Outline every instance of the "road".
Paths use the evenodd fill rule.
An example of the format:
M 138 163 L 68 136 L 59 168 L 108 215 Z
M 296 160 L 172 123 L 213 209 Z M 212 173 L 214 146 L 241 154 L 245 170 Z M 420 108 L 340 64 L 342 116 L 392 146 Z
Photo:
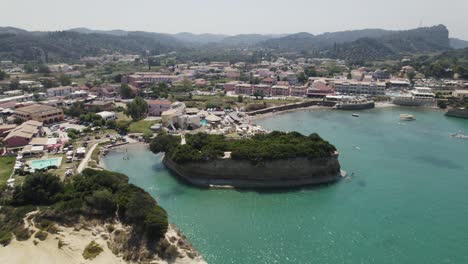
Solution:
M 91 147 L 85 157 L 81 162 L 77 169 L 76 173 L 81 173 L 86 167 L 88 163 L 90 158 L 91 158 L 93 152 L 96 148 L 98 146 L 99 142 L 97 142 Z

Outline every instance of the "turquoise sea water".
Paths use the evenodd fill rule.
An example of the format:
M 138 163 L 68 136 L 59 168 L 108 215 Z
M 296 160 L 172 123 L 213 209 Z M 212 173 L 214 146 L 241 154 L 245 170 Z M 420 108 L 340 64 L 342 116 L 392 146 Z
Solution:
M 327 110 L 305 111 L 281 114 L 257 122 L 266 128 L 288 131 L 296 130 L 307 134 L 316 132 L 337 146 L 340 152 L 340 161 L 343 169 L 355 175 L 334 185 L 272 192 L 197 189 L 180 182 L 170 175 L 161 163 L 161 155 L 155 155 L 142 148 L 135 148 L 107 155 L 104 162 L 110 169 L 127 174 L 133 183 L 149 191 L 169 213 L 170 221 L 178 225 L 209 263 L 434 263 L 468 263 L 468 140 L 451 138 L 449 134 L 464 130 L 468 135 L 468 120 L 444 117 L 441 111 L 404 108 L 390 108 L 361 111 L 359 118 L 352 117 L 350 112 Z M 411 122 L 400 122 L 399 113 L 413 113 L 418 120 Z M 129 156 L 131 160 L 123 160 L 123 156 Z

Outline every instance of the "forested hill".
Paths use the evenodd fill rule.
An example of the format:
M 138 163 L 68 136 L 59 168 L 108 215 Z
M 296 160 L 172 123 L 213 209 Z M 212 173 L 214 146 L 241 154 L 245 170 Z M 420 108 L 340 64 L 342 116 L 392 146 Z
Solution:
M 432 27 L 422 28 L 404 31 L 390 31 L 375 29 L 329 33 L 314 36 L 307 33 L 296 34 L 273 40 L 269 40 L 262 43 L 263 47 L 301 52 L 314 52 L 326 56 L 336 58 L 358 60 L 382 59 L 396 56 L 407 53 L 434 52 L 444 51 L 451 49 L 448 29 L 442 25 Z
M 18 61 L 39 61 L 48 62 L 73 61 L 85 56 L 95 56 L 115 52 L 156 55 L 167 52 L 184 50 L 186 47 L 182 42 L 168 35 L 164 34 L 141 32 L 130 32 L 126 35 L 117 35 L 94 33 L 89 34 L 69 31 L 49 32 L 32 32 L 22 31 L 12 28 L 0 28 L 0 58 L 4 60 L 7 59 Z
M 351 60 L 367 60 L 395 58 L 408 54 L 441 52 L 450 50 L 455 41 L 448 38 L 449 33 L 447 28 L 443 25 L 403 31 L 393 31 L 378 29 L 369 29 L 337 32 L 315 35 L 305 32 L 287 35 L 271 35 L 249 34 L 230 36 L 211 34 L 193 34 L 189 33 L 169 34 L 135 31 L 113 30 L 94 30 L 83 28 L 72 29 L 68 31 L 50 32 L 32 32 L 10 27 L 0 28 L 0 60 L 56 62 L 75 61 L 85 56 L 94 56 L 116 52 L 146 55 L 156 55 L 173 51 L 179 52 L 188 51 L 194 51 L 198 53 L 210 53 L 215 49 L 224 52 L 228 52 L 234 48 L 268 49 L 272 51 L 282 51 L 302 53 L 311 55 Z M 458 47 L 464 43 L 458 41 Z
M 396 32 L 382 36 L 378 38 L 364 38 L 352 42 L 335 45 L 325 51 L 325 56 L 351 60 L 370 60 L 377 59 L 392 58 L 407 54 L 427 52 L 435 52 L 446 51 L 451 49 L 448 35 L 450 34 L 444 25 L 427 28 L 421 28 L 412 30 Z

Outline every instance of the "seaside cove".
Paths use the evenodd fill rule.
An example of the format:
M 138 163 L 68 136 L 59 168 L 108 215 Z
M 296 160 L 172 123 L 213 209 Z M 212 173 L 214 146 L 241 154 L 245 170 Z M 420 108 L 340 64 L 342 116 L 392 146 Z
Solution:
M 131 182 L 147 190 L 169 212 L 170 222 L 178 226 L 208 263 L 453 263 L 468 263 L 468 253 L 465 246 L 468 242 L 468 200 L 466 195 L 468 188 L 468 140 L 452 138 L 450 134 L 468 130 L 468 120 L 446 117 L 438 110 L 392 107 L 360 111 L 360 117 L 352 117 L 350 112 L 323 109 L 305 110 L 269 116 L 255 121 L 260 125 L 271 130 L 296 131 L 306 134 L 316 132 L 336 146 L 340 153 L 339 158 L 342 168 L 348 172 L 349 177 L 335 184 L 282 191 L 226 190 L 202 189 L 190 186 L 174 177 L 162 164 L 162 154 L 155 155 L 142 146 L 124 148 L 111 153 L 102 160 L 108 169 L 128 174 Z M 408 122 L 400 121 L 399 116 L 402 112 L 416 116 L 416 121 Z

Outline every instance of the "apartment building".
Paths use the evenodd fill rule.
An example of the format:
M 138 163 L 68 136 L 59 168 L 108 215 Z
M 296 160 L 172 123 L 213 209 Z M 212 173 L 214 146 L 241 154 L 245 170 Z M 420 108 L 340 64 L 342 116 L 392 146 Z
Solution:
M 361 95 L 385 95 L 386 84 L 382 82 L 365 82 L 345 81 L 335 81 L 334 85 L 336 90 L 334 91 L 342 94 Z
M 64 120 L 64 114 L 62 109 L 46 105 L 38 104 L 34 104 L 28 106 L 19 108 L 15 110 L 14 117 L 24 121 L 33 120 L 46 124 L 50 124 Z

